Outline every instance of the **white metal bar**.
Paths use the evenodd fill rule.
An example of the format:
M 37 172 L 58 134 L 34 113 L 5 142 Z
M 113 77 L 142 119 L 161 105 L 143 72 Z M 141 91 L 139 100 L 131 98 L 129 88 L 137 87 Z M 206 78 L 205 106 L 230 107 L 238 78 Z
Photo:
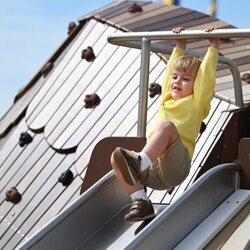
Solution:
M 203 30 L 185 30 L 180 33 L 174 33 L 171 31 L 160 31 L 138 32 L 128 32 L 119 34 L 115 34 L 108 37 L 108 41 L 111 43 L 116 44 L 120 41 L 132 41 L 141 40 L 142 36 L 150 40 L 158 40 L 175 39 L 179 39 L 186 38 L 184 39 L 207 38 L 211 37 L 226 38 L 249 38 L 250 36 L 250 29 L 216 29 L 218 30 L 214 30 L 211 32 L 206 32 Z

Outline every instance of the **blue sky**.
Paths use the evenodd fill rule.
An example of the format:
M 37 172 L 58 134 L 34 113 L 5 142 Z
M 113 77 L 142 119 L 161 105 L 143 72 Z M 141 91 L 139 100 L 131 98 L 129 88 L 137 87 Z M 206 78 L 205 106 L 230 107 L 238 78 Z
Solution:
M 74 21 L 94 10 L 112 2 L 111 0 L 45 0 L 14 0 L 6 1 L 0 2 L 0 117 L 2 117 L 12 104 L 15 96 L 20 89 L 27 84 L 67 36 L 67 29 L 69 21 Z M 250 17 L 249 13 L 250 1 L 246 0 L 231 1 L 225 0 L 218 0 L 218 13 L 217 17 L 240 28 L 250 28 Z M 181 6 L 193 9 L 206 13 L 208 12 L 209 6 L 211 0 L 181 0 Z

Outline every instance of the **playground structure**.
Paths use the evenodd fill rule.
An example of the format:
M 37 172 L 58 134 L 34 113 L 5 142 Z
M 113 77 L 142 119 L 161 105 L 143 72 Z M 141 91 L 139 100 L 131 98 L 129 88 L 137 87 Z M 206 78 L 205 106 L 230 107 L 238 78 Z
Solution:
M 97 201 L 98 193 L 95 183 L 109 183 L 118 193 L 113 195 L 112 190 L 107 199 L 113 201 L 119 192 L 124 200 L 117 204 L 117 217 L 105 217 L 117 234 L 123 236 L 118 239 L 107 233 L 104 221 L 96 224 L 99 230 L 92 231 L 94 240 L 104 237 L 106 241 L 104 247 L 121 245 L 125 239 L 124 247 L 133 242 L 135 238 L 134 233 L 138 225 L 127 228 L 122 219 L 123 210 L 119 207 L 122 202 L 129 202 L 110 171 L 109 154 L 117 144 L 140 149 L 145 143 L 144 132 L 139 127 L 146 127 L 142 121 L 138 128 L 139 88 L 141 63 L 141 50 L 109 43 L 108 39 L 124 33 L 128 35 L 139 32 L 164 32 L 178 26 L 184 26 L 187 32 L 201 32 L 208 26 L 215 26 L 227 33 L 231 31 L 243 31 L 223 21 L 199 12 L 179 6 L 169 6 L 154 2 L 138 1 L 116 1 L 79 19 L 74 23 L 70 23 L 67 37 L 29 82 L 17 94 L 13 104 L 0 121 L 0 249 L 15 249 L 23 244 L 34 242 L 34 235 L 46 234 L 45 241 L 50 234 L 44 233 L 49 229 L 52 235 L 58 232 L 52 225 L 69 222 L 75 212 L 76 206 L 84 208 L 88 203 L 79 193 L 93 195 L 93 200 Z M 174 189 L 170 195 L 164 191 L 147 190 L 158 214 L 173 218 L 167 210 L 190 189 L 198 182 L 198 178 L 215 179 L 214 174 L 204 177 L 210 169 L 218 165 L 236 162 L 243 166 L 248 165 L 247 158 L 238 159 L 238 144 L 241 139 L 249 136 L 250 123 L 249 119 L 250 87 L 248 83 L 250 59 L 250 39 L 245 36 L 241 38 L 221 38 L 220 51 L 236 67 L 236 82 L 228 64 L 219 63 L 217 69 L 215 95 L 212 101 L 210 114 L 204 121 L 206 129 L 198 136 L 190 174 L 182 184 Z M 247 225 L 248 205 L 243 206 L 239 205 L 240 212 L 236 209 L 220 226 L 228 222 L 206 246 L 211 249 L 224 245 L 234 246 L 235 250 L 247 245 L 248 235 L 244 238 L 244 232 L 248 232 Z M 172 38 L 156 44 L 158 48 L 154 48 L 156 41 L 150 42 L 151 48 L 158 53 L 150 52 L 149 82 L 161 83 L 161 78 L 164 71 L 171 48 L 176 43 Z M 241 198 L 241 189 L 249 189 L 248 169 L 238 171 L 237 167 L 231 165 L 218 172 L 232 172 L 232 183 L 236 183 L 237 196 Z M 158 96 L 148 98 L 147 117 L 147 128 L 150 128 L 158 107 Z M 188 47 L 190 54 L 198 50 L 200 54 L 207 49 L 208 40 L 195 38 L 188 41 Z M 243 109 L 236 105 L 234 82 L 242 87 L 243 101 Z M 88 230 L 77 239 L 77 233 L 71 240 L 73 245 L 84 246 L 83 242 Z M 86 230 L 86 217 L 82 216 L 83 222 L 78 224 L 77 230 Z M 142 11 L 138 12 L 130 12 L 130 8 L 135 2 Z M 243 155 L 247 155 L 248 145 L 245 141 L 240 143 L 246 151 Z M 137 41 L 131 41 L 135 47 L 141 44 L 141 38 Z M 225 191 L 218 201 L 222 201 L 229 194 Z M 12 199 L 5 197 L 5 193 L 12 197 L 15 190 L 19 190 Z M 238 187 L 238 178 L 233 178 L 240 173 L 240 187 Z M 87 240 L 85 246 L 91 246 L 91 240 Z M 235 246 L 234 242 L 240 242 L 241 246 Z M 89 102 L 95 96 L 96 102 Z M 138 130 L 143 135 L 138 138 Z M 87 215 L 88 221 L 94 219 Z M 103 195 L 100 201 L 103 207 Z M 231 184 L 229 190 L 233 191 Z M 219 203 L 210 201 L 215 205 Z M 139 234 L 147 232 L 143 230 Z
M 235 93 L 235 103 L 219 114 L 218 122 L 214 125 L 211 118 L 207 125 L 207 129 L 217 131 L 211 144 L 211 137 L 203 139 L 201 134 L 197 144 L 202 140 L 204 145 L 193 161 L 190 174 L 186 181 L 174 190 L 170 197 L 165 197 L 161 203 L 153 203 L 158 216 L 135 236 L 134 232 L 140 224 L 126 225 L 123 221 L 123 217 L 128 208 L 129 197 L 120 186 L 108 162 L 111 153 L 115 146 L 123 144 L 133 148 L 135 144 L 138 151 L 145 143 L 143 139 L 146 131 L 147 111 L 147 91 L 151 40 L 183 38 L 204 38 L 210 35 L 201 31 L 187 31 L 180 34 L 173 34 L 169 32 L 154 33 L 146 32 L 142 33 L 120 34 L 108 37 L 110 42 L 131 47 L 139 47 L 138 38 L 142 41 L 141 67 L 137 138 L 108 138 L 101 141 L 93 152 L 81 191 L 82 195 L 22 245 L 17 249 L 42 249 L 46 248 L 65 249 L 153 249 L 185 249 L 190 248 L 203 249 L 212 245 L 220 246 L 229 244 L 231 234 L 236 237 L 238 243 L 234 242 L 232 249 L 240 246 L 249 247 L 250 239 L 247 233 L 237 238 L 237 229 L 246 225 L 249 220 L 250 180 L 249 158 L 250 142 L 249 120 L 250 108 L 244 106 L 241 87 L 240 74 L 235 64 L 230 60 L 221 56 L 218 62 L 227 64 L 233 74 Z M 250 37 L 250 30 L 239 30 L 217 30 L 215 35 L 222 38 L 239 37 Z M 171 48 L 153 43 L 152 50 L 156 52 L 171 52 Z M 202 171 L 198 166 L 199 155 L 205 155 L 206 162 L 204 162 Z M 158 191 L 148 190 L 153 200 Z M 232 163 L 226 163 L 216 166 L 221 159 Z M 229 232 L 226 239 L 223 230 L 227 227 Z M 231 225 L 231 220 L 237 220 L 236 226 Z M 188 51 L 187 53 L 198 55 L 196 52 Z M 222 151 L 220 156 L 218 160 L 218 151 Z M 222 106 L 226 103 L 222 100 Z M 171 202 L 163 202 L 168 199 Z M 105 152 L 101 149 L 105 147 Z M 236 158 L 237 162 L 233 162 Z

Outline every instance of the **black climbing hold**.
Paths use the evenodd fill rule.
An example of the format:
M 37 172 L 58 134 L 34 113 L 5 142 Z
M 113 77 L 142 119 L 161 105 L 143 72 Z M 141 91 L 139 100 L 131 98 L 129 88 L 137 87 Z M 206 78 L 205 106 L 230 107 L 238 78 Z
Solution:
M 30 144 L 33 140 L 32 136 L 28 133 L 27 132 L 23 132 L 20 134 L 19 141 L 19 145 L 20 147 L 24 147 L 26 145 Z
M 73 175 L 72 171 L 70 171 L 69 169 L 67 170 L 61 174 L 61 175 L 58 179 L 58 181 L 62 183 L 63 186 L 67 186 L 70 185 L 73 180 Z
M 152 98 L 156 96 L 156 95 L 160 95 L 161 93 L 161 85 L 160 85 L 157 83 L 151 83 L 149 89 L 149 96 Z
M 77 26 L 75 22 L 73 22 L 73 21 L 69 23 L 68 26 L 68 35 L 70 35 L 75 28 Z
M 11 203 L 16 204 L 20 202 L 22 198 L 21 194 L 18 192 L 17 188 L 13 187 L 11 187 L 11 189 L 7 191 L 6 190 L 5 196 L 6 194 L 6 201 L 13 202 Z
M 89 62 L 96 60 L 94 59 L 96 58 L 92 47 L 88 46 L 86 49 L 82 50 L 82 54 L 81 58 L 84 59 Z
M 47 62 L 49 63 L 46 63 L 44 67 L 41 69 L 41 73 L 43 76 L 45 78 L 53 68 L 54 66 L 55 65 L 51 62 Z
M 84 100 L 85 104 L 84 107 L 87 108 L 93 108 L 100 104 L 101 100 L 99 96 L 96 94 L 92 94 L 90 95 L 86 95 Z
M 128 9 L 129 12 L 132 13 L 138 12 L 142 12 L 143 10 L 141 6 L 135 3 L 131 5 Z

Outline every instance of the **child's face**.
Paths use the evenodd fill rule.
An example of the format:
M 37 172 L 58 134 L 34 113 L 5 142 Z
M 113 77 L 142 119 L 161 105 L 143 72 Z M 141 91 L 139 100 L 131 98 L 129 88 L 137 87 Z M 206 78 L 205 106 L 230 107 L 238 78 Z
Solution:
M 192 94 L 193 92 L 193 87 L 195 78 L 195 74 L 194 70 L 187 72 L 176 70 L 174 69 L 172 74 L 171 87 L 171 94 L 173 99 L 179 99 L 187 96 Z

